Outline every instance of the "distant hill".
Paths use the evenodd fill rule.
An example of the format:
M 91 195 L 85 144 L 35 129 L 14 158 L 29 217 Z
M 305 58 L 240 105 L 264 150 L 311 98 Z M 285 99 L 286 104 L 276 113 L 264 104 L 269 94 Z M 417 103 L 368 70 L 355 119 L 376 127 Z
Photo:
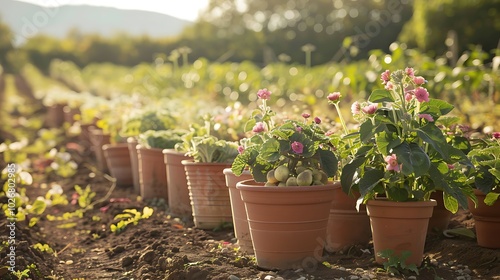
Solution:
M 67 32 L 73 28 L 77 28 L 84 33 L 96 33 L 106 36 L 110 36 L 118 32 L 126 32 L 132 35 L 148 35 L 152 37 L 168 37 L 178 35 L 184 28 L 193 22 L 176 18 L 171 16 L 153 12 L 134 10 L 123 10 L 114 8 L 83 5 L 68 5 L 57 7 L 45 7 L 23 2 L 11 0 L 1 0 L 0 5 L 0 20 L 10 26 L 16 36 L 16 44 L 19 44 L 28 38 L 37 34 L 41 33 L 60 38 L 66 36 Z

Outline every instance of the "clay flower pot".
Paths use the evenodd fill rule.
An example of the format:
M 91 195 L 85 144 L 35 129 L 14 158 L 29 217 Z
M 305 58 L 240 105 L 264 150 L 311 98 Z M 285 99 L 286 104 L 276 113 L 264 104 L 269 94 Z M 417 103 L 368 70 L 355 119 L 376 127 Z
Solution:
M 146 148 L 138 144 L 137 147 L 139 168 L 140 186 L 140 194 L 143 199 L 162 198 L 168 203 L 168 189 L 166 171 L 162 149 L 154 148 Z
M 341 186 L 332 184 L 315 186 L 296 186 L 278 187 L 264 186 L 252 180 L 248 180 L 237 183 L 237 189 L 239 189 L 246 208 L 257 265 L 262 268 L 269 269 L 292 269 L 314 267 L 321 260 L 326 239 L 326 231 L 331 203 L 335 194 L 335 189 Z
M 410 251 L 411 255 L 405 261 L 406 265 L 413 264 L 420 266 L 423 259 L 423 254 L 429 220 L 432 215 L 434 206 L 437 204 L 435 200 L 427 201 L 405 202 L 396 202 L 383 199 L 378 199 L 374 200 L 368 200 L 366 206 L 368 214 L 370 218 L 376 263 L 383 264 L 386 260 L 380 257 L 378 253 L 387 249 L 393 250 L 396 256 L 401 256 L 402 251 Z
M 103 150 L 107 165 L 109 169 L 110 173 L 112 177 L 116 178 L 116 184 L 119 186 L 131 186 L 133 183 L 131 168 L 130 156 L 129 152 L 128 145 L 124 143 L 118 144 L 107 144 L 103 146 Z
M 370 219 L 367 214 L 366 207 L 364 204 L 360 205 L 360 212 L 356 208 L 356 203 L 359 193 L 355 196 L 350 196 L 344 193 L 341 188 L 335 188 L 335 195 L 331 205 L 327 230 L 327 241 L 326 250 L 330 252 L 340 251 L 357 244 L 367 244 L 371 239 Z
M 96 159 L 97 165 L 97 166 L 102 172 L 106 172 L 107 173 L 109 169 L 108 168 L 102 147 L 107 144 L 110 144 L 110 135 L 106 133 L 105 133 L 100 129 L 93 127 L 89 127 L 90 135 L 91 148 L 94 153 Z
M 240 176 L 236 176 L 232 171 L 230 167 L 223 170 L 226 180 L 226 184 L 229 189 L 233 221 L 235 235 L 237 239 L 240 250 L 241 251 L 249 254 L 253 254 L 253 246 L 251 238 L 245 206 L 243 201 L 241 198 L 240 190 L 236 188 L 237 183 L 241 181 L 253 179 L 253 177 L 249 171 L 244 171 Z
M 442 232 L 448 228 L 453 213 L 446 209 L 444 205 L 443 192 L 441 191 L 436 191 L 431 194 L 430 198 L 436 200 L 437 204 L 434 208 L 433 213 L 429 221 L 428 232 L 439 231 L 437 232 Z
M 183 217 L 191 217 L 192 213 L 192 208 L 190 202 L 188 185 L 185 172 L 184 165 L 182 164 L 182 160 L 187 160 L 191 158 L 172 149 L 164 149 L 163 152 L 166 168 L 168 189 L 168 203 L 171 214 Z
M 47 108 L 45 120 L 45 125 L 51 128 L 60 128 L 63 124 L 65 119 L 63 110 L 64 106 L 63 104 L 56 104 L 54 105 L 48 106 L 47 105 L 46 110 Z
M 133 182 L 134 191 L 136 194 L 140 194 L 140 179 L 139 170 L 138 153 L 136 147 L 138 143 L 137 139 L 134 137 L 128 137 L 127 139 L 127 143 L 129 151 L 131 165 Z
M 190 199 L 192 207 L 194 224 L 197 228 L 204 229 L 213 229 L 218 227 L 225 223 L 231 223 L 232 219 L 231 206 L 228 188 L 226 186 L 225 176 L 223 170 L 230 167 L 230 164 L 222 163 L 201 163 L 190 160 L 182 160 L 185 169 L 189 192 Z
M 478 245 L 482 247 L 496 249 L 500 248 L 500 240 L 498 237 L 500 230 L 500 201 L 497 200 L 493 205 L 489 206 L 484 203 L 485 196 L 487 195 L 476 189 L 474 189 L 474 193 L 478 200 L 478 204 L 476 209 L 474 204 L 470 199 L 468 202 L 468 207 L 474 218 L 475 222 L 475 227 Z

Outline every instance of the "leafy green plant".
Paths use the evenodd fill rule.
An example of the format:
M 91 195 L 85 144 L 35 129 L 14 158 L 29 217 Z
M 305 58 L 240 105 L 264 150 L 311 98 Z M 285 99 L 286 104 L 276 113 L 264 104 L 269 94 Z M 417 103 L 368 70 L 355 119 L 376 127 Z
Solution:
M 467 198 L 475 199 L 470 186 L 464 184 L 467 178 L 459 169 L 472 165 L 465 153 L 448 142 L 443 132 L 436 124 L 437 120 L 451 111 L 454 107 L 445 101 L 431 98 L 424 85 L 426 81 L 422 76 L 416 76 L 412 67 L 394 71 L 386 70 L 380 77 L 386 89 L 378 89 L 372 92 L 367 102 L 355 102 L 352 107 L 354 116 L 361 124 L 357 136 L 361 145 L 356 151 L 355 157 L 342 168 L 341 183 L 346 194 L 353 188 L 359 190 L 364 202 L 381 195 L 392 201 L 427 201 L 434 190 L 443 189 L 446 208 L 454 213 L 458 210 L 458 204 L 467 210 Z
M 182 142 L 176 144 L 174 148 L 178 151 L 183 152 L 187 155 L 193 157 L 195 162 L 216 163 L 232 163 L 238 154 L 238 146 L 237 142 L 221 140 L 210 134 L 211 121 L 209 116 L 204 116 L 205 126 L 200 126 L 196 124 L 191 125 L 189 133 L 182 135 Z
M 272 119 L 273 113 L 266 103 L 272 93 L 266 89 L 261 89 L 257 94 L 262 101 L 261 109 L 254 111 L 246 126 L 248 130 L 251 126 L 255 135 L 248 140 L 251 144 L 240 148 L 240 153 L 232 163 L 232 170 L 236 175 L 240 175 L 244 169 L 248 168 L 257 182 L 265 182 L 269 186 L 295 186 L 322 185 L 327 183 L 329 178 L 336 174 L 338 167 L 338 160 L 333 151 L 329 136 L 327 136 L 320 125 L 321 119 L 316 116 L 313 120 L 309 113 L 302 113 L 303 121 L 288 120 L 281 124 L 275 125 Z
M 402 251 L 400 256 L 396 255 L 392 249 L 387 249 L 376 253 L 382 258 L 387 260 L 383 264 L 384 268 L 387 273 L 392 273 L 400 275 L 401 274 L 407 274 L 412 271 L 418 275 L 419 273 L 418 269 L 415 264 L 406 265 L 405 260 L 411 255 L 411 251 Z
M 500 132 L 496 132 L 491 135 L 478 139 L 473 139 L 473 145 L 471 150 L 468 154 L 474 164 L 474 168 L 470 174 L 472 180 L 473 178 L 475 187 L 486 195 L 484 202 L 487 205 L 493 205 L 498 199 L 500 195 Z
M 189 132 L 180 130 L 149 130 L 140 134 L 138 138 L 138 143 L 143 146 L 147 148 L 172 149 L 174 148 L 176 144 L 182 142 L 182 136 Z
M 123 210 L 123 213 L 119 214 L 114 217 L 114 220 L 121 220 L 115 224 L 111 224 L 110 227 L 111 232 L 118 234 L 125 230 L 127 226 L 131 224 L 136 225 L 142 219 L 148 219 L 153 213 L 153 209 L 147 206 L 143 208 L 142 213 L 135 209 L 127 209 Z

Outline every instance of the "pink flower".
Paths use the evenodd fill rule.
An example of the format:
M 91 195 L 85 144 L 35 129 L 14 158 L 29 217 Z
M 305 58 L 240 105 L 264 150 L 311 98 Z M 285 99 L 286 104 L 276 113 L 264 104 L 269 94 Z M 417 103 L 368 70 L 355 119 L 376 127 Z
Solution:
M 393 170 L 394 171 L 399 172 L 400 170 L 400 165 L 399 167 L 397 160 L 397 156 L 394 154 L 393 154 L 386 156 L 384 159 L 387 164 L 386 169 L 389 171 Z
M 245 150 L 246 149 L 242 146 L 239 146 L 238 149 L 239 154 L 242 154 Z
M 268 88 L 266 88 L 259 90 L 257 93 L 258 97 L 261 99 L 265 100 L 269 99 L 272 93 L 271 92 L 266 89 Z
M 306 119 L 308 119 L 310 116 L 310 114 L 308 113 L 302 113 L 302 117 Z
M 414 77 L 414 69 L 410 67 L 406 67 L 408 68 L 405 68 L 405 71 L 408 76 L 413 77 Z
M 315 117 L 314 120 L 314 121 L 316 124 L 320 124 L 321 123 L 321 119 L 319 117 Z
M 418 85 L 421 85 L 425 83 L 427 81 L 421 76 L 415 76 L 413 79 L 414 83 Z
M 390 72 L 391 71 L 387 70 L 381 74 L 381 79 L 383 84 L 385 85 L 390 79 Z
M 302 131 L 302 127 L 298 126 L 297 125 L 296 130 L 297 132 L 301 133 Z
M 259 122 L 257 123 L 256 123 L 252 130 L 254 133 L 258 133 L 266 131 L 265 130 L 265 126 L 263 122 Z
M 429 95 L 428 91 L 424 88 L 423 87 L 419 87 L 415 89 L 415 94 L 414 92 L 416 99 L 420 102 L 428 102 L 429 100 Z
M 297 154 L 301 154 L 303 153 L 303 149 L 304 147 L 302 143 L 295 141 L 291 144 L 291 146 L 292 150 Z
M 493 138 L 498 139 L 500 139 L 500 132 L 493 132 L 492 134 Z
M 362 108 L 362 111 L 366 114 L 370 115 L 374 114 L 377 110 L 378 106 L 377 104 L 370 104 Z
M 456 167 L 452 164 L 448 164 L 448 168 L 451 170 L 455 168 Z
M 393 83 L 389 81 L 388 81 L 385 86 L 385 89 L 388 90 L 392 90 L 394 87 Z
M 433 122 L 434 121 L 433 117 L 429 114 L 418 114 L 419 117 L 425 119 L 430 122 Z
M 330 93 L 327 98 L 328 98 L 329 101 L 335 102 L 340 100 L 341 94 L 340 92 L 332 92 L 334 93 Z
M 353 115 L 355 115 L 359 114 L 361 110 L 361 106 L 359 102 L 357 101 L 355 101 L 351 106 L 351 111 Z
M 412 97 L 413 99 L 413 94 L 411 92 L 407 92 L 405 95 L 405 99 L 407 102 L 411 101 Z

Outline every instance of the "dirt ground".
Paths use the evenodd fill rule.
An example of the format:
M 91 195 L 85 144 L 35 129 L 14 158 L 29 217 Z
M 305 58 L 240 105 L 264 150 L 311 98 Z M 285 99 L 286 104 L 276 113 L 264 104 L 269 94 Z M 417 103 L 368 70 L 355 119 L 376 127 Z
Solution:
M 131 188 L 115 187 L 105 176 L 94 169 L 95 163 L 85 146 L 83 152 L 72 151 L 79 163 L 78 174 L 70 179 L 51 178 L 57 182 L 36 181 L 28 190 L 28 196 L 33 199 L 46 193 L 51 183 L 59 183 L 70 198 L 76 184 L 82 186 L 90 185 L 95 195 L 93 208 L 84 212 L 81 218 L 70 218 L 60 221 L 47 219 L 47 215 L 60 217 L 65 213 L 71 213 L 80 208 L 77 204 L 60 205 L 48 208 L 38 223 L 30 228 L 26 222 L 18 222 L 16 240 L 16 269 L 22 270 L 32 263 L 36 265 L 25 279 L 167 279 L 175 280 L 192 279 L 282 279 L 471 279 L 500 279 L 500 251 L 479 247 L 474 239 L 461 236 L 447 237 L 440 233 L 428 234 L 425 250 L 425 259 L 418 274 L 390 275 L 383 267 L 374 263 L 372 244 L 360 244 L 342 252 L 332 253 L 324 252 L 323 263 L 303 269 L 278 271 L 263 270 L 256 266 L 253 256 L 239 253 L 232 228 L 224 228 L 214 231 L 200 230 L 193 227 L 192 221 L 170 216 L 166 204 L 161 201 L 138 201 Z M 148 219 L 140 220 L 137 225 L 130 225 L 118 235 L 109 231 L 114 217 L 125 209 L 142 210 L 145 205 L 154 208 L 154 214 Z M 462 210 L 453 216 L 449 228 L 468 228 L 474 230 L 474 221 L 469 212 Z M 0 279 L 18 279 L 7 272 L 7 251 L 2 245 Z M 1 212 L 0 227 L 0 241 L 6 241 L 8 234 L 7 220 Z M 32 246 L 37 243 L 48 244 L 54 253 L 42 252 Z

